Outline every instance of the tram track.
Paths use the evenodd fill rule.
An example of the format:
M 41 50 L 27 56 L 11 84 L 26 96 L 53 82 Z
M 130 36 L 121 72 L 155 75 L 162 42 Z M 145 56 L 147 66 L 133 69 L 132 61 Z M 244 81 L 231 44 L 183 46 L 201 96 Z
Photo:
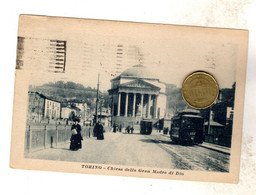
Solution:
M 146 136 L 147 139 L 149 139 L 158 144 L 158 146 L 171 155 L 176 159 L 180 159 L 177 161 L 182 161 L 187 168 L 185 168 L 186 169 L 192 170 L 211 171 L 224 172 L 228 172 L 229 168 L 224 166 L 228 164 L 229 164 L 229 157 L 224 158 L 223 153 L 222 156 L 215 156 L 211 153 L 210 149 L 199 147 L 201 146 L 185 147 L 187 146 L 175 145 L 167 144 L 165 140 L 160 139 L 151 135 L 152 136 Z M 180 166 L 183 170 L 185 166 Z M 176 149 L 173 147 L 174 145 Z
M 179 154 L 174 150 L 171 149 L 167 147 L 158 140 L 154 139 L 153 138 L 149 136 L 145 136 L 146 138 L 151 140 L 153 142 L 159 145 L 156 145 L 166 152 L 171 155 L 175 158 L 175 162 L 173 163 L 178 167 L 174 167 L 177 169 L 190 170 L 195 170 L 204 171 L 204 170 L 201 166 L 195 165 L 197 164 L 192 163 L 183 156 Z
M 197 150 L 198 148 L 199 150 L 200 146 L 195 146 L 195 148 L 188 148 L 194 152 L 196 152 L 199 158 L 202 157 L 202 158 L 206 156 L 207 155 L 207 160 L 208 166 L 214 168 L 214 170 L 222 172 L 228 172 L 229 170 L 229 166 L 227 167 L 220 165 L 222 164 L 227 165 L 225 164 L 229 164 L 229 159 L 228 161 L 223 159 L 222 157 L 222 159 L 216 158 L 218 157 L 211 155 L 213 154 L 206 154 L 201 152 Z M 204 149 L 207 150 L 211 150 L 209 149 Z
M 229 163 L 229 158 L 230 154 L 228 153 L 226 153 L 221 151 L 215 150 L 210 149 L 212 148 L 205 147 L 199 146 L 201 145 L 186 146 L 178 145 L 181 147 L 187 147 L 187 148 L 199 153 L 200 155 L 202 151 L 203 152 L 206 151 L 211 152 L 209 151 L 213 151 L 215 152 L 209 153 L 210 157 L 216 159 L 221 160 L 226 162 L 224 163 Z M 159 141 L 163 141 L 167 140 L 171 142 L 172 142 L 169 138 L 165 137 L 165 140 L 161 140 Z M 213 153 L 218 154 L 218 157 L 217 155 L 213 155 Z M 225 160 L 223 158 L 224 156 Z M 196 147 L 196 151 L 195 149 Z

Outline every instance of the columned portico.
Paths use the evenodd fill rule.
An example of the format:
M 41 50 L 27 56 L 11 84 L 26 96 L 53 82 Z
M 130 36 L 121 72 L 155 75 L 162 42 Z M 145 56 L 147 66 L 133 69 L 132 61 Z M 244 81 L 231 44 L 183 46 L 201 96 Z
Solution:
M 157 95 L 146 94 L 134 93 L 129 93 L 121 92 L 123 93 L 118 93 L 118 104 L 117 111 L 118 109 L 117 116 L 134 117 L 138 116 L 144 118 L 156 118 L 157 97 Z M 136 109 L 136 107 L 139 107 L 139 109 Z M 141 100 L 137 101 L 135 101 L 139 99 Z M 123 96 L 124 98 L 120 97 Z M 124 108 L 124 110 L 121 109 Z M 133 98 L 128 98 L 131 97 Z M 120 114 L 123 113 L 122 115 Z
M 111 80 L 111 89 L 107 91 L 113 97 L 112 104 L 112 124 L 115 124 L 119 126 L 126 127 L 129 125 L 139 125 L 141 120 L 145 119 L 149 119 L 155 122 L 157 121 L 158 111 L 158 97 L 162 97 L 160 83 L 159 79 L 153 77 L 149 71 L 143 66 L 137 65 L 125 71 L 115 78 Z M 159 106 L 165 104 L 162 102 L 159 102 Z M 163 100 L 160 98 L 161 101 Z

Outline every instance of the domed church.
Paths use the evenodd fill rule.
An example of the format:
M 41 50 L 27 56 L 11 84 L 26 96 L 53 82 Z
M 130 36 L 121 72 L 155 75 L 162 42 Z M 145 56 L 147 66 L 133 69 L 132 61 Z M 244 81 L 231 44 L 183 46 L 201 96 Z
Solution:
M 111 88 L 108 92 L 112 99 L 112 125 L 115 124 L 123 127 L 138 125 L 142 119 L 150 119 L 155 123 L 160 119 L 164 117 L 166 109 L 166 102 L 167 98 L 166 93 L 166 87 L 165 83 L 161 82 L 158 78 L 143 65 L 135 65 L 121 73 L 120 75 L 115 78 L 111 80 Z

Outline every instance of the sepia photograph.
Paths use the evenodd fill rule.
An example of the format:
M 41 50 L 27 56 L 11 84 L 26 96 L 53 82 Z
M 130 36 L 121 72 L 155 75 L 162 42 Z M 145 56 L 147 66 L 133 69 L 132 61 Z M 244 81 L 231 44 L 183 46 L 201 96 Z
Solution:
M 248 31 L 241 30 L 126 22 L 20 15 L 19 30 L 17 41 L 17 51 L 14 112 L 12 138 L 11 165 L 18 168 L 87 173 L 170 179 L 237 183 L 239 171 L 244 91 L 248 35 Z M 207 80 L 197 77 L 185 92 L 185 79 L 194 72 L 209 73 L 216 83 L 215 97 L 209 105 L 196 107 L 197 103 L 211 96 L 212 88 L 207 85 Z M 196 104 L 190 105 L 186 99 L 186 92 L 189 98 L 197 97 Z

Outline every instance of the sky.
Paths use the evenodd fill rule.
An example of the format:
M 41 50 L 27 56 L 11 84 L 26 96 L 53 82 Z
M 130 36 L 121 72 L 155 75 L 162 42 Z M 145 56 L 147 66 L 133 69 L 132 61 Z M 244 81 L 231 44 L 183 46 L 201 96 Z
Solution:
M 51 18 L 51 20 L 43 18 L 25 18 L 24 21 L 19 25 L 23 27 L 19 32 L 19 36 L 25 37 L 24 46 L 24 69 L 31 73 L 30 84 L 35 85 L 40 85 L 50 82 L 55 82 L 59 80 L 76 82 L 93 88 L 97 87 L 98 72 L 100 76 L 100 90 L 107 91 L 110 87 L 110 80 L 117 76 L 126 69 L 138 64 L 144 65 L 162 81 L 168 83 L 181 87 L 183 80 L 191 73 L 195 71 L 206 71 L 213 75 L 216 79 L 220 88 L 230 88 L 235 81 L 236 71 L 239 56 L 239 52 L 244 42 L 243 41 L 244 32 L 238 32 L 233 30 L 165 25 L 154 25 L 134 23 L 116 22 L 70 19 L 62 20 L 58 18 Z M 53 54 L 49 52 L 49 40 L 53 39 L 63 40 L 66 41 L 66 67 L 64 73 L 53 73 L 49 72 L 49 64 Z

